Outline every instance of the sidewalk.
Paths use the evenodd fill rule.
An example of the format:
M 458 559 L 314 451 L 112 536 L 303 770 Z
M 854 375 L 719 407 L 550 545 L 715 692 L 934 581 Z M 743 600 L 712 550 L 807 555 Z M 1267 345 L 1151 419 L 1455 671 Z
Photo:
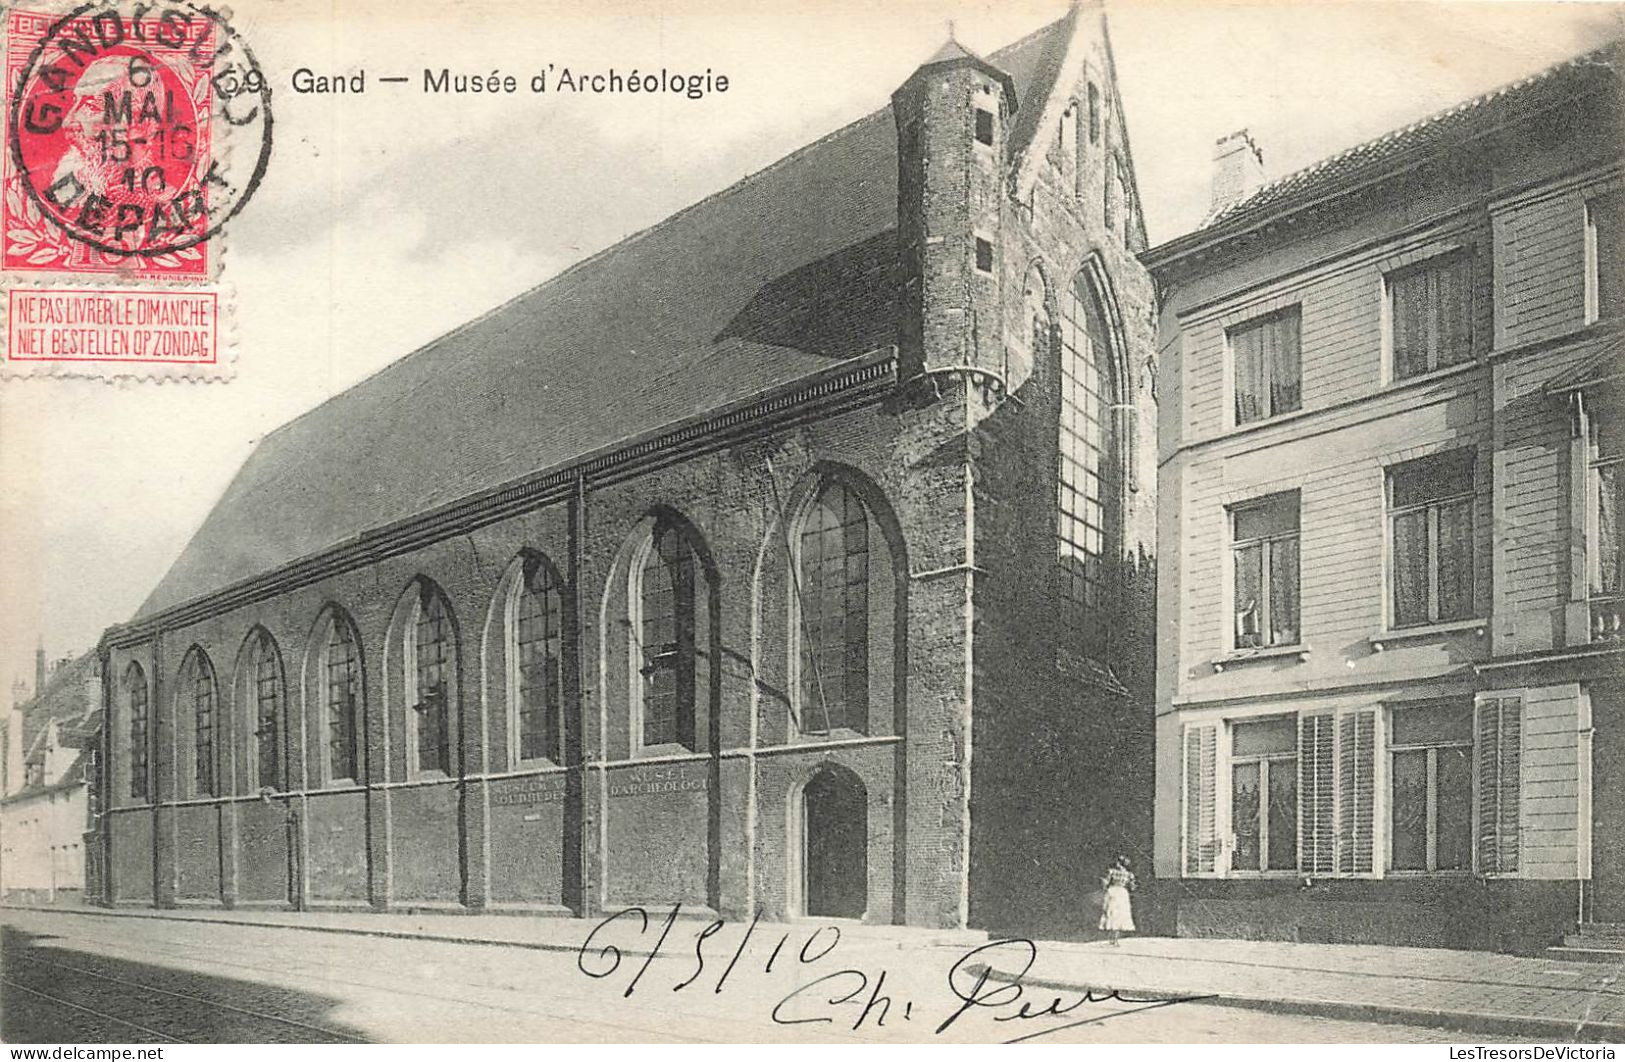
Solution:
M 1625 1042 L 1625 967 L 1447 949 L 1315 944 L 1194 938 L 1131 938 L 1114 948 L 1105 943 L 1045 943 L 1023 983 L 1059 989 L 1116 988 L 1126 996 L 1157 997 L 1204 996 L 1208 1003 L 1280 1012 L 1416 1025 L 1530 1039 Z
M 1213 939 L 1129 938 L 1116 949 L 1103 942 L 1039 942 L 1037 960 L 1022 981 L 1028 986 L 1070 992 L 1115 990 L 1132 999 L 1203 997 L 1206 1004 L 1414 1025 L 1530 1040 L 1625 1042 L 1625 967 L 1442 949 L 1286 943 Z M 252 910 L 103 908 L 85 906 L 7 905 L 0 909 L 20 909 L 90 917 L 168 919 L 575 952 L 599 920 L 488 914 L 392 913 Z M 928 949 L 948 959 L 987 942 L 981 932 L 842 924 L 842 946 L 866 950 Z M 1021 956 L 1009 950 L 989 953 L 995 972 L 1012 973 Z M 784 926 L 762 922 L 757 930 L 765 935 L 787 931 L 804 936 L 816 922 Z M 651 942 L 670 909 L 649 910 Z M 675 932 L 693 933 L 707 921 L 683 919 Z

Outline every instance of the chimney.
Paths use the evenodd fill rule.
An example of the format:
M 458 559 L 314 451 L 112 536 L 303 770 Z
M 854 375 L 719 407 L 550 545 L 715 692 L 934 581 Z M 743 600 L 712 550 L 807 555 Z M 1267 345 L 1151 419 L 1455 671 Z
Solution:
M 1262 155 L 1247 130 L 1243 129 L 1218 140 L 1215 144 L 1210 211 L 1210 218 L 1243 201 L 1265 183 Z
M 36 647 L 34 697 L 39 697 L 44 690 L 47 676 L 46 656 L 42 641 Z

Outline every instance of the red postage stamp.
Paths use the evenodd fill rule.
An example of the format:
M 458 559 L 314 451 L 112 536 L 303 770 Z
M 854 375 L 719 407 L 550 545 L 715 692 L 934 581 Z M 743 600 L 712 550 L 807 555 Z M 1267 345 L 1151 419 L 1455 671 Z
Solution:
M 0 283 L 6 347 L 0 368 L 8 374 L 193 376 L 220 377 L 222 364 L 221 294 L 217 287 L 222 229 L 253 195 L 265 172 L 271 149 L 270 88 L 250 49 L 220 12 L 188 0 L 86 0 L 73 10 L 55 13 L 12 10 L 6 13 L 4 153 L 0 168 Z
M 209 244 L 201 239 L 209 219 L 214 22 L 202 16 L 124 20 L 101 11 L 68 18 L 12 10 L 7 17 L 6 84 L 23 88 L 12 101 L 11 148 L 5 155 L 2 267 L 6 270 L 203 277 L 209 273 Z

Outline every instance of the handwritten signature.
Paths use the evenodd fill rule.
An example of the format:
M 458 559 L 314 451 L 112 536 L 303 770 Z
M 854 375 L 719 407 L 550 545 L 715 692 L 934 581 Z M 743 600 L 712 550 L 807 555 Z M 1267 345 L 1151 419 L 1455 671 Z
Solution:
M 961 955 L 947 971 L 943 1016 L 932 1032 L 940 1036 L 968 1012 L 985 1011 L 996 1023 L 1059 1017 L 1090 1003 L 1115 1002 L 1165 1006 L 1202 997 L 1139 996 L 1112 989 L 1091 987 L 1062 994 L 1031 993 L 1025 981 L 1040 953 L 1034 940 L 1002 939 L 975 947 Z M 888 971 L 843 966 L 796 987 L 774 1005 L 769 1017 L 780 1025 L 829 1024 L 850 1019 L 850 1029 L 885 1026 L 888 1019 L 913 1022 L 915 1000 L 895 997 L 885 990 Z M 651 948 L 646 941 L 652 923 L 648 910 L 630 906 L 607 917 L 595 926 L 577 951 L 577 968 L 588 977 L 606 980 L 621 971 L 624 959 L 643 957 L 624 988 L 622 996 L 629 999 L 664 948 L 683 907 L 678 902 L 667 915 Z M 782 932 L 760 969 L 769 976 L 776 969 L 838 965 L 834 955 L 842 941 L 840 926 L 822 925 L 812 928 L 798 948 L 792 944 L 790 931 Z M 670 987 L 675 993 L 697 984 L 707 970 L 707 943 L 728 924 L 719 918 L 705 925 L 692 939 L 692 971 Z M 760 921 L 753 917 L 712 986 L 712 994 L 721 994 L 749 950 Z M 641 946 L 650 948 L 630 957 L 621 949 Z M 759 952 L 744 967 L 753 973 Z M 631 941 L 622 934 L 635 929 Z M 922 1016 L 934 1008 L 922 1006 Z M 715 965 L 721 957 L 709 955 Z

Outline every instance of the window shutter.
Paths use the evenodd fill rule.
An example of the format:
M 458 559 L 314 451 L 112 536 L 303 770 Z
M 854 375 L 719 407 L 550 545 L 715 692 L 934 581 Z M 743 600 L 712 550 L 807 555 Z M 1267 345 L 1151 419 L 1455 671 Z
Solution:
M 1345 874 L 1365 874 L 1373 871 L 1375 710 L 1365 709 L 1340 715 L 1338 749 L 1339 776 L 1338 871 Z
M 1521 701 L 1518 697 L 1486 698 L 1478 704 L 1478 734 L 1479 786 L 1478 859 L 1480 872 L 1486 874 L 1509 874 L 1517 872 L 1519 865 L 1519 804 L 1521 780 Z
M 1214 873 L 1217 868 L 1216 776 L 1217 724 L 1185 727 L 1185 873 L 1189 875 Z
M 1334 717 L 1329 714 L 1301 715 L 1299 719 L 1299 790 L 1301 806 L 1299 817 L 1299 868 L 1306 873 L 1329 874 L 1335 872 L 1335 770 Z

